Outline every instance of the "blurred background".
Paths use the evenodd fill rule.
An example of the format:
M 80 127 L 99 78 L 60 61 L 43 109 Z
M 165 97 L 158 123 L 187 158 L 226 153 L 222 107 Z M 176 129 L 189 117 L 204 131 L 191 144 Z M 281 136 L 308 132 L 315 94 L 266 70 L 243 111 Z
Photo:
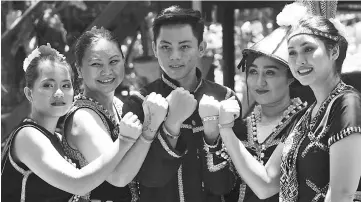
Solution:
M 111 1 L 43 1 L 32 0 L 28 1 L 1 1 L 1 121 L 1 135 L 2 141 L 9 133 L 30 111 L 29 104 L 23 93 L 24 83 L 23 61 L 29 53 L 38 46 L 48 43 L 66 56 L 70 63 L 74 64 L 73 46 L 76 39 L 84 32 L 94 26 L 103 27 L 113 32 L 122 43 L 122 49 L 126 57 L 126 78 L 116 91 L 116 96 L 123 99 L 135 91 L 158 78 L 161 74 L 161 70 L 151 48 L 152 36 L 152 21 L 157 13 L 163 9 L 172 5 L 196 9 L 202 12 L 206 22 L 204 38 L 208 45 L 207 54 L 198 62 L 205 78 L 235 90 L 240 99 L 244 99 L 243 95 L 245 91 L 244 76 L 236 67 L 242 57 L 241 51 L 255 43 L 277 28 L 276 17 L 286 4 L 294 3 L 291 1 L 178 1 Z M 355 1 L 338 1 L 337 18 L 347 27 L 349 46 L 347 56 L 343 66 L 343 73 L 348 80 L 350 73 L 361 72 L 361 2 Z M 82 85 L 78 84 L 79 91 Z M 360 81 L 361 76 L 357 74 Z

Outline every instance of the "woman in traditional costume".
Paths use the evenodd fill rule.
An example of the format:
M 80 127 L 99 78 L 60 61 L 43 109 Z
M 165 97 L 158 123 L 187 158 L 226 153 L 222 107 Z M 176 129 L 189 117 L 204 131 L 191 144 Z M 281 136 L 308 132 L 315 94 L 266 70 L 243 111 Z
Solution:
M 127 116 L 121 123 L 121 128 L 126 128 L 127 132 L 117 138 L 114 144 L 109 147 L 107 152 L 98 157 L 91 163 L 80 169 L 73 159 L 65 152 L 61 144 L 62 136 L 56 132 L 56 126 L 59 118 L 67 113 L 71 106 L 73 98 L 73 76 L 71 68 L 63 56 L 48 44 L 35 49 L 24 61 L 24 66 L 26 85 L 24 92 L 27 98 L 31 103 L 31 113 L 10 135 L 2 152 L 2 201 L 22 201 L 53 202 L 84 201 L 88 200 L 87 193 L 101 184 L 110 174 L 124 155 L 125 151 L 132 146 L 141 133 L 142 126 L 136 116 Z

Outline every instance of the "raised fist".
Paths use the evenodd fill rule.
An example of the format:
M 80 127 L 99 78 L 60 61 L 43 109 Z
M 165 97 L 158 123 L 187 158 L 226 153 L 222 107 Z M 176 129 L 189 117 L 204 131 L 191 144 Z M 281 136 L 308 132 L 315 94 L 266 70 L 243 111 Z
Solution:
M 168 111 L 168 103 L 166 99 L 161 95 L 154 92 L 152 92 L 152 93 L 148 95 L 143 103 L 142 108 L 143 106 L 144 116 L 143 131 L 147 133 L 148 138 L 153 139 L 156 132 L 162 122 L 164 121 Z
M 177 88 L 170 93 L 166 99 L 167 99 L 169 107 L 169 111 L 168 115 L 167 120 L 168 121 L 175 124 L 182 124 L 186 119 L 192 115 L 197 106 L 197 101 L 191 93 L 183 88 Z
M 237 101 L 233 95 L 232 97 L 226 100 L 224 100 L 220 102 L 219 119 L 219 124 L 228 124 L 232 122 L 237 118 L 240 116 L 240 107 Z
M 213 116 L 218 116 L 219 114 L 219 110 L 220 104 L 218 100 L 215 100 L 213 96 L 209 96 L 204 94 L 202 98 L 199 103 L 199 115 L 202 120 L 204 117 Z
M 142 132 L 142 124 L 141 124 L 139 119 L 138 119 L 137 115 L 133 114 L 132 112 L 128 112 L 121 120 L 119 124 L 119 133 L 123 136 L 133 139 L 138 139 L 138 138 Z

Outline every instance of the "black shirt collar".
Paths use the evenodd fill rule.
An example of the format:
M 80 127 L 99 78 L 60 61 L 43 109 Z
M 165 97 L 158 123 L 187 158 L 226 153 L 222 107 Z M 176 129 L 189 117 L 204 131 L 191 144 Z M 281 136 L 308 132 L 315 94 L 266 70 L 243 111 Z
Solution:
M 174 89 L 177 89 L 175 88 L 180 87 L 179 82 L 171 78 L 165 73 L 163 73 L 162 76 L 162 80 L 165 84 Z M 196 93 L 198 89 L 199 89 L 203 82 L 202 78 L 202 74 L 200 70 L 197 67 L 196 70 L 196 75 L 198 84 L 196 88 L 193 92 Z

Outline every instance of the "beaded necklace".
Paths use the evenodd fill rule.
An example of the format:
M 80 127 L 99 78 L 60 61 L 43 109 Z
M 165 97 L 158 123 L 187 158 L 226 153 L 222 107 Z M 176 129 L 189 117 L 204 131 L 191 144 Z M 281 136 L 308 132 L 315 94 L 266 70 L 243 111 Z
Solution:
M 264 159 L 265 155 L 264 153 L 267 148 L 267 142 L 279 133 L 289 122 L 290 118 L 294 116 L 296 113 L 302 109 L 307 106 L 307 102 L 303 103 L 302 102 L 299 98 L 295 98 L 291 100 L 291 104 L 289 106 L 283 113 L 282 117 L 280 121 L 273 129 L 271 133 L 264 141 L 265 142 L 259 143 L 258 141 L 257 132 L 258 134 L 257 127 L 258 124 L 261 120 L 261 106 L 257 105 L 254 110 L 251 114 L 250 119 L 252 130 L 251 130 L 253 146 L 255 148 L 257 155 L 253 156 L 264 165 L 263 157 Z

